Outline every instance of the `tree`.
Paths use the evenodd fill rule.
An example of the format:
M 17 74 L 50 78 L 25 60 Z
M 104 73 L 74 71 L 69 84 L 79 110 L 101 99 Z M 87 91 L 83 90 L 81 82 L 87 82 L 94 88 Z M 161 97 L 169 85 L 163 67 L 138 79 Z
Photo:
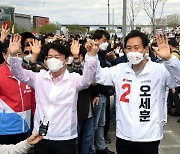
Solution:
M 22 27 L 18 27 L 18 26 L 15 22 L 14 24 L 14 32 L 17 33 L 22 33 L 28 31 L 26 28 Z M 11 25 L 11 27 L 12 27 L 12 26 Z
M 61 28 L 55 24 L 47 24 L 49 25 L 44 25 L 37 28 L 37 32 L 40 33 L 55 33 L 57 29 L 58 30 Z
M 152 26 L 152 33 L 154 37 L 156 30 L 155 32 L 157 25 L 158 27 L 158 23 L 156 23 L 156 20 L 157 16 L 156 18 L 157 5 L 160 11 L 159 22 L 161 18 L 163 13 L 164 7 L 165 4 L 167 0 L 142 0 L 142 6 L 140 5 L 138 6 L 142 7 L 150 19 L 150 22 Z M 160 7 L 161 6 L 163 7 Z
M 129 4 L 128 10 L 128 14 L 127 19 L 129 22 L 129 24 L 131 28 L 131 30 L 134 30 L 134 23 L 135 19 L 137 16 L 140 10 L 140 6 L 136 3 L 133 2 L 133 0 L 129 0 L 131 1 L 128 1 L 128 6 Z
M 161 18 L 161 20 L 159 22 L 160 25 L 165 25 L 169 27 L 173 27 L 171 28 L 176 29 L 176 27 L 180 25 L 180 15 L 178 14 L 170 14 L 172 15 L 168 15 L 166 16 Z
M 67 26 L 69 33 L 72 33 L 77 34 L 81 33 L 85 33 L 87 30 L 87 29 L 79 25 L 69 25 Z
M 174 27 L 172 28 L 175 29 L 177 28 L 175 27 L 180 25 L 180 15 L 176 14 L 171 14 L 173 15 L 168 15 L 166 18 L 167 25 L 170 27 Z

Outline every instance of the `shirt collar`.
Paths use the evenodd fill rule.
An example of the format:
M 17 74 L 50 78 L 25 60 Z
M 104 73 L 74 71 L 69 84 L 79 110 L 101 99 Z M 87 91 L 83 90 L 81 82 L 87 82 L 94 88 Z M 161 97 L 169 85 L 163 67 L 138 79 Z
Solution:
M 150 66 L 152 63 L 151 59 L 148 57 L 148 60 L 145 66 L 142 71 L 139 75 L 145 74 L 150 72 Z M 128 61 L 127 65 L 129 66 L 125 69 L 125 72 L 130 73 L 134 73 L 134 70 L 132 68 L 132 63 L 131 65 Z
M 65 70 L 64 74 L 60 75 L 57 79 L 60 79 L 60 80 L 65 80 L 69 78 L 69 73 L 67 69 Z M 46 72 L 46 74 L 44 75 L 44 78 L 48 79 L 52 81 L 53 76 L 52 75 L 51 73 L 50 70 Z M 61 76 L 63 77 L 61 78 Z M 63 75 L 63 76 L 62 75 Z

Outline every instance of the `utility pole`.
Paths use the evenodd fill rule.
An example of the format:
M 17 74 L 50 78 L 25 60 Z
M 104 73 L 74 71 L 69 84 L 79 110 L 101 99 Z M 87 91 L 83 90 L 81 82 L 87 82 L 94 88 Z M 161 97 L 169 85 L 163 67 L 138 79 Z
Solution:
M 110 15 L 109 6 L 110 8 L 109 0 L 108 1 L 108 30 L 110 30 Z
M 123 39 L 123 41 L 126 35 L 126 11 L 127 1 L 125 0 L 123 0 L 123 23 L 122 27 Z

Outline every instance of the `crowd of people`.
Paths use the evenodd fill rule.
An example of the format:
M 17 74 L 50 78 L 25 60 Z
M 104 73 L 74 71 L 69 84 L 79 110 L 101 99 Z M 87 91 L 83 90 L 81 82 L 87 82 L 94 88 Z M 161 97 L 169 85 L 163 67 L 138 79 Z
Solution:
M 116 124 L 116 151 L 119 154 L 158 154 L 158 149 L 160 141 L 163 137 L 163 127 L 167 121 L 167 113 L 172 116 L 180 116 L 180 100 L 179 96 L 180 90 L 180 55 L 177 38 L 169 39 L 163 34 L 157 34 L 151 45 L 147 35 L 137 30 L 133 30 L 124 38 L 124 42 L 116 36 L 111 37 L 107 31 L 100 29 L 97 30 L 91 35 L 82 36 L 78 34 L 72 34 L 67 38 L 63 34 L 57 35 L 51 33 L 37 37 L 30 32 L 24 32 L 20 34 L 14 34 L 6 27 L 2 26 L 1 30 L 0 45 L 0 143 L 0 153 L 27 153 L 30 148 L 36 154 L 114 154 L 115 152 L 108 149 L 106 145 L 111 143 L 108 133 L 111 124 Z M 110 97 L 115 98 L 111 108 L 110 102 Z

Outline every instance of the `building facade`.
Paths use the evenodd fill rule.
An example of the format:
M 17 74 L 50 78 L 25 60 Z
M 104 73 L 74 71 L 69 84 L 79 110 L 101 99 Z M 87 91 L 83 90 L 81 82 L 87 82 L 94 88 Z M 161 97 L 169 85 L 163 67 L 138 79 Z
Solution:
M 18 28 L 20 31 L 31 31 L 31 15 L 28 15 L 16 13 L 14 14 L 15 18 L 15 24 Z
M 2 25 L 4 21 L 9 21 L 10 23 L 14 23 L 14 12 L 15 8 L 10 6 L 0 5 L 0 25 Z
M 33 28 L 37 28 L 43 25 L 48 25 L 49 23 L 49 18 L 48 17 L 34 16 L 33 17 Z

